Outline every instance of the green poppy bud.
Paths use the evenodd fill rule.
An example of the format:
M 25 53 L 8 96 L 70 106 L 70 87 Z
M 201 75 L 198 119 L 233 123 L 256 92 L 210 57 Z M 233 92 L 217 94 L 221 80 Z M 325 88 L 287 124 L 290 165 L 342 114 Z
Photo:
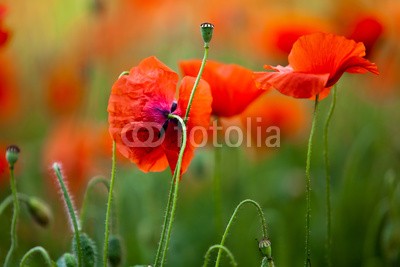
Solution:
M 109 244 L 108 259 L 112 267 L 117 266 L 118 266 L 121 264 L 122 260 L 122 251 L 121 240 L 118 236 L 112 235 L 109 239 Z
M 34 197 L 30 197 L 26 203 L 27 203 L 28 211 L 36 223 L 37 222 L 40 226 L 45 227 L 50 223 L 52 216 L 52 214 L 47 204 L 43 202 L 43 201 L 39 199 Z
M 83 266 L 87 267 L 91 267 L 96 266 L 97 252 L 97 248 L 93 240 L 85 233 L 81 233 L 79 234 L 81 245 L 81 247 L 83 259 Z M 72 249 L 75 255 L 78 255 L 78 250 L 76 242 L 74 236 L 72 247 Z
M 200 25 L 202 37 L 205 43 L 207 44 L 211 41 L 213 33 L 214 27 L 214 25 L 210 23 L 206 22 L 207 23 L 203 23 Z
M 15 145 L 11 145 L 7 147 L 6 152 L 6 159 L 9 164 L 11 170 L 12 169 L 13 169 L 15 163 L 17 162 L 20 151 L 19 147 Z
M 70 253 L 66 253 L 58 259 L 56 265 L 57 263 L 57 267 L 76 267 L 78 266 L 77 261 L 75 257 L 75 256 Z

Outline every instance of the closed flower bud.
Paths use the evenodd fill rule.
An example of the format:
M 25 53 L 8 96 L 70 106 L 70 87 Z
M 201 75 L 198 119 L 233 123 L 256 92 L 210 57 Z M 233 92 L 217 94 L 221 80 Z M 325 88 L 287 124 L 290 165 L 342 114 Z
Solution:
M 76 267 L 78 266 L 77 261 L 75 257 L 75 256 L 70 253 L 66 253 L 58 259 L 56 265 L 57 263 L 57 267 Z
M 204 42 L 207 44 L 211 41 L 213 33 L 214 27 L 214 25 L 210 23 L 203 23 L 200 25 L 202 37 Z
M 87 267 L 91 267 L 96 266 L 97 252 L 97 248 L 93 240 L 85 233 L 81 233 L 79 234 L 81 245 L 81 247 L 83 259 L 83 266 Z M 74 237 L 72 247 L 72 249 L 75 255 L 78 255 L 78 251 L 76 242 Z
M 50 223 L 52 216 L 52 214 L 47 204 L 43 202 L 43 201 L 39 199 L 34 197 L 30 197 L 27 202 L 28 210 L 33 219 L 37 222 L 40 226 L 45 227 Z
M 109 242 L 109 246 L 108 259 L 112 267 L 121 265 L 122 259 L 122 252 L 121 239 L 117 236 L 113 236 L 110 236 Z
M 9 164 L 10 168 L 13 169 L 15 163 L 17 162 L 20 151 L 19 147 L 15 145 L 10 145 L 6 150 L 6 159 Z
M 263 238 L 263 239 L 259 241 L 259 250 L 261 251 L 262 255 L 270 259 L 272 258 L 271 243 L 268 238 Z

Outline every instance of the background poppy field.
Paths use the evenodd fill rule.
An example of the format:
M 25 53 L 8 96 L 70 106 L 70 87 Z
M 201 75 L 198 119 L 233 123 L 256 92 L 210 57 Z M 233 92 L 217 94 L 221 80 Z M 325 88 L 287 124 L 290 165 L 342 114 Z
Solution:
M 343 75 L 338 84 L 337 106 L 330 126 L 329 141 L 332 178 L 332 254 L 333 266 L 400 266 L 400 75 L 400 0 L 363 0 L 311 1 L 289 0 L 207 1 L 79 0 L 59 1 L 53 0 L 31 1 L 0 0 L 0 201 L 10 195 L 8 166 L 4 156 L 8 144 L 17 144 L 22 149 L 15 171 L 18 191 L 45 200 L 52 212 L 51 223 L 45 228 L 32 221 L 26 206 L 22 205 L 18 227 L 18 247 L 15 258 L 19 260 L 26 251 L 37 245 L 44 246 L 54 261 L 70 248 L 72 236 L 55 178 L 50 168 L 53 161 L 61 162 L 76 206 L 80 209 L 87 184 L 91 178 L 101 176 L 108 179 L 110 175 L 112 141 L 108 132 L 107 105 L 112 85 L 121 72 L 135 66 L 144 58 L 154 55 L 179 74 L 179 61 L 202 58 L 203 44 L 199 30 L 200 23 L 208 21 L 216 25 L 208 59 L 231 64 L 238 64 L 255 71 L 263 71 L 263 65 L 285 65 L 293 43 L 302 35 L 317 32 L 331 32 L 364 43 L 367 50 L 367 59 L 377 64 L 381 75 Z M 248 106 L 241 115 L 221 120 L 228 125 L 238 123 L 245 117 L 263 117 L 263 127 L 278 126 L 281 130 L 280 148 L 233 147 L 223 146 L 221 159 L 222 217 L 225 226 L 237 204 L 250 197 L 260 203 L 265 213 L 275 266 L 302 266 L 304 258 L 305 186 L 304 171 L 313 105 L 311 100 L 290 98 L 272 91 L 261 95 Z M 122 156 L 118 155 L 115 199 L 118 221 L 115 231 L 123 238 L 123 265 L 152 264 L 157 247 L 170 183 L 170 172 L 144 173 Z M 220 241 L 222 231 L 216 220 L 213 200 L 214 148 L 210 145 L 197 150 L 188 170 L 183 176 L 168 256 L 167 266 L 201 266 L 208 247 Z M 331 95 L 320 102 L 320 114 L 315 135 L 311 165 L 312 187 L 311 247 L 313 266 L 325 266 L 325 180 L 323 154 L 323 125 L 331 100 Z M 256 240 L 262 236 L 256 211 L 244 207 L 236 219 L 226 244 L 240 266 L 260 266 L 262 257 Z M 89 196 L 84 230 L 102 250 L 107 191 L 99 185 Z M 9 229 L 13 209 L 7 208 L 0 217 L 0 263 L 4 261 L 10 242 Z M 39 255 L 30 260 L 31 266 L 44 266 Z M 221 266 L 230 266 L 225 256 Z

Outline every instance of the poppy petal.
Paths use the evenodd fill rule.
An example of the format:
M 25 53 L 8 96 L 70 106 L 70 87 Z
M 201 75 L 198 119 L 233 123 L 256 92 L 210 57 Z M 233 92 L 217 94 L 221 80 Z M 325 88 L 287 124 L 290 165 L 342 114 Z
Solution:
M 138 66 L 131 69 L 130 73 L 119 78 L 113 86 L 108 105 L 109 119 L 109 130 L 112 137 L 116 142 L 118 151 L 133 162 L 137 164 L 138 168 L 145 172 L 150 171 L 160 171 L 169 166 L 159 140 L 159 132 L 163 124 L 173 102 L 176 86 L 178 79 L 178 75 L 154 57 L 149 57 L 141 62 Z
M 271 86 L 273 87 L 283 94 L 297 98 L 309 98 L 314 96 L 322 92 L 325 88 L 326 84 L 328 80 L 329 74 L 309 74 L 297 72 L 293 71 L 290 67 L 285 68 L 287 69 L 282 68 L 277 72 L 254 72 L 254 78 L 257 85 L 261 88 L 269 87 Z
M 264 91 L 256 86 L 253 79 L 251 71 L 238 65 L 232 64 L 225 64 L 213 61 L 207 61 L 202 77 L 206 81 L 209 83 L 213 99 L 212 106 L 213 114 L 220 117 L 230 117 L 241 113 L 247 106 L 264 92 Z M 201 65 L 201 60 L 181 61 L 180 67 L 184 75 L 196 77 Z
M 357 68 L 359 73 L 360 69 L 367 69 L 363 72 L 371 71 L 376 74 L 377 68 L 375 71 L 374 65 L 367 60 L 359 60 L 365 56 L 365 46 L 361 43 L 357 43 L 342 36 L 338 36 L 333 34 L 321 33 L 312 34 L 303 36 L 298 39 L 293 46 L 288 58 L 290 67 L 291 65 L 295 71 L 300 72 L 319 74 L 324 73 L 330 73 L 328 86 L 335 84 L 340 78 L 342 74 L 350 68 Z
M 208 128 L 210 120 L 211 108 L 212 99 L 208 83 L 203 80 L 200 80 L 194 96 L 190 111 L 186 125 L 187 129 L 187 140 L 185 152 L 183 156 L 181 173 L 185 173 L 193 157 L 196 144 L 200 143 L 204 137 Z M 168 127 L 165 140 L 163 144 L 172 172 L 174 171 L 180 150 L 181 138 L 180 127 L 177 127 L 177 122 L 173 122 L 174 127 Z M 191 92 L 195 82 L 195 78 L 187 76 L 182 79 L 182 81 L 179 90 L 179 98 L 176 111 L 174 113 L 184 118 L 186 112 Z

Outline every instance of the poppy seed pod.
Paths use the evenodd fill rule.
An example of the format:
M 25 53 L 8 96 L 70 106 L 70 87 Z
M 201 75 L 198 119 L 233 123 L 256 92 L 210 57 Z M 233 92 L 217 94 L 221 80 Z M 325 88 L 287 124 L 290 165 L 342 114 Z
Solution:
M 6 152 L 6 159 L 9 164 L 10 168 L 13 169 L 15 163 L 17 162 L 20 151 L 19 147 L 15 145 L 11 145 L 7 147 Z
M 272 258 L 271 243 L 269 239 L 265 238 L 263 238 L 263 239 L 259 241 L 259 249 L 263 255 L 264 256 L 268 259 Z
M 203 23 L 200 25 L 202 37 L 204 42 L 207 44 L 211 41 L 213 33 L 214 27 L 214 25 L 210 23 L 206 22 L 207 23 Z

